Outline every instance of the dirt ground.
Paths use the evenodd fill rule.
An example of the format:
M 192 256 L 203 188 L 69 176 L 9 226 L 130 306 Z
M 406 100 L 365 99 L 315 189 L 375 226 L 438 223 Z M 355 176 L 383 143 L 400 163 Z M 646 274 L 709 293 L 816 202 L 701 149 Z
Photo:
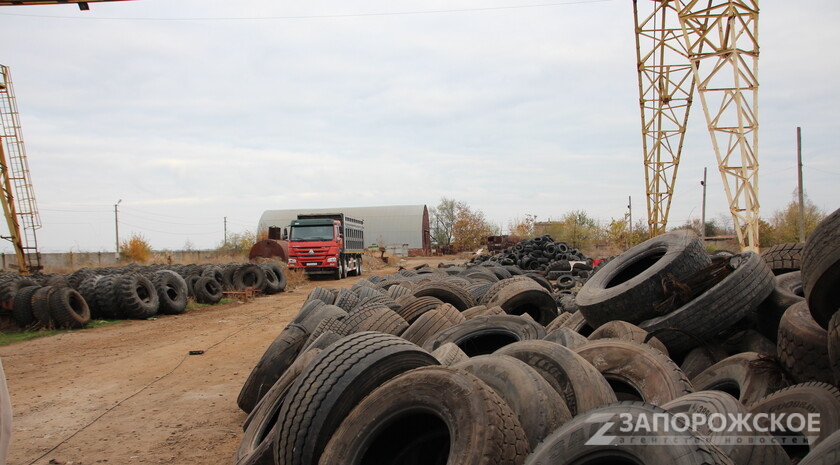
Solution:
M 229 464 L 242 436 L 241 424 L 247 416 L 236 406 L 236 398 L 246 378 L 266 348 L 295 315 L 314 286 L 333 288 L 349 287 L 360 278 L 352 277 L 342 281 L 320 280 L 307 283 L 291 292 L 258 298 L 248 303 L 234 303 L 200 308 L 178 316 L 164 316 L 152 321 L 131 321 L 93 329 L 81 330 L 0 347 L 14 410 L 13 433 L 8 460 L 9 465 L 48 464 Z M 441 260 L 411 260 L 407 265 L 439 262 Z M 396 268 L 385 268 L 368 274 L 387 274 Z M 189 351 L 204 351 L 199 355 L 189 355 Z

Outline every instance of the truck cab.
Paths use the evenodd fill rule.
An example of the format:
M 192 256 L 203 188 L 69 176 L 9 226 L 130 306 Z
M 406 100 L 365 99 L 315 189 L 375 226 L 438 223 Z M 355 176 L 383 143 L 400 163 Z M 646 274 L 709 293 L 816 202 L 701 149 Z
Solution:
M 298 219 L 291 222 L 288 234 L 289 248 L 288 269 L 302 269 L 308 274 L 331 274 L 337 279 L 342 279 L 351 273 L 355 275 L 361 275 L 363 244 L 363 221 L 347 217 L 342 214 L 332 215 L 299 215 Z

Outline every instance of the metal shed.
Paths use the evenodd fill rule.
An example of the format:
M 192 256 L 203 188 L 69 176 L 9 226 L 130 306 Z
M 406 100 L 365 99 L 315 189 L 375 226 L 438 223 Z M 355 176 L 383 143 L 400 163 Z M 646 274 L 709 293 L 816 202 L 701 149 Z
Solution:
M 341 213 L 364 220 L 365 230 L 365 247 L 380 245 L 385 246 L 391 254 L 403 256 L 416 253 L 429 252 L 431 245 L 428 208 L 424 205 L 398 205 L 394 206 L 316 208 L 287 209 L 283 210 L 268 210 L 263 213 L 259 222 L 258 231 L 265 231 L 270 227 L 287 227 L 291 221 L 301 214 L 316 214 Z

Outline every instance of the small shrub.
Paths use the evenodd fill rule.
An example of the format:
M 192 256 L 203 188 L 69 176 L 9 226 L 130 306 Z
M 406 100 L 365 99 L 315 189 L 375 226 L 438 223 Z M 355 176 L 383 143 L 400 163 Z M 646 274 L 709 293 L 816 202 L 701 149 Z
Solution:
M 131 238 L 120 243 L 120 253 L 123 260 L 136 263 L 146 263 L 152 256 L 152 250 L 150 245 L 146 239 L 140 234 L 134 233 Z

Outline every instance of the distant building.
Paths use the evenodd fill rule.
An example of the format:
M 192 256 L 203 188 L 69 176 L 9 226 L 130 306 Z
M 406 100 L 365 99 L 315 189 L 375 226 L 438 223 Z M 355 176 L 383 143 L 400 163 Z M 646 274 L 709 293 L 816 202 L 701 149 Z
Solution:
M 259 222 L 258 231 L 267 231 L 269 227 L 275 227 L 284 228 L 289 226 L 291 220 L 296 219 L 299 214 L 340 213 L 356 218 L 364 220 L 365 230 L 365 247 L 381 245 L 387 248 L 390 254 L 403 256 L 426 253 L 430 251 L 431 245 L 428 208 L 424 205 L 399 205 L 393 206 L 318 208 L 274 210 L 268 210 L 263 213 Z

